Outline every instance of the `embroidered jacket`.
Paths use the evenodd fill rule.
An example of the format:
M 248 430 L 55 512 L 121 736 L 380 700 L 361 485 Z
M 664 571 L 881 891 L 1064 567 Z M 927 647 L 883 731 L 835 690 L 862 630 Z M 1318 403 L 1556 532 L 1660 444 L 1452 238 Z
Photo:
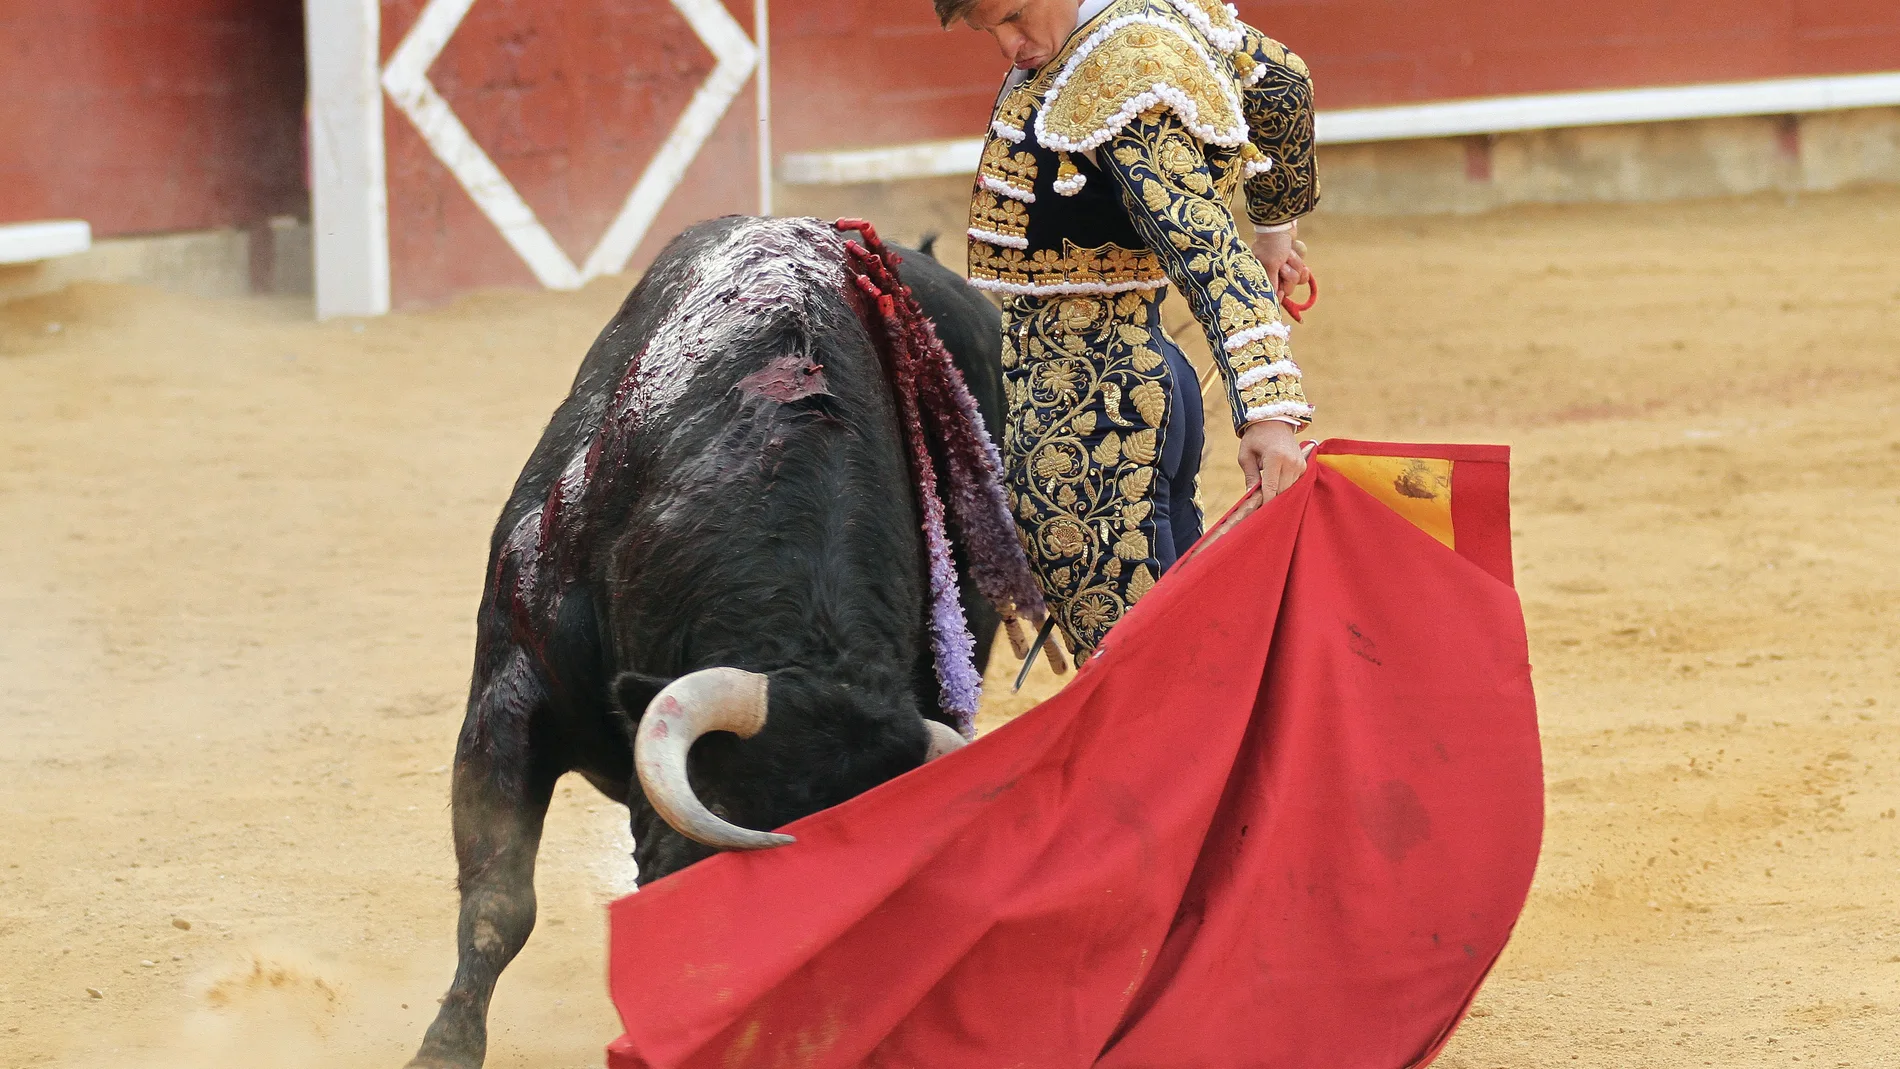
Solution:
M 1282 224 L 1309 212 L 1317 201 L 1310 78 L 1301 59 L 1247 25 L 1218 0 L 1116 0 L 1081 26 L 1049 65 L 1001 95 L 983 153 L 971 210 L 969 273 L 973 286 L 1032 299 L 1157 291 L 1171 282 L 1180 288 L 1207 333 L 1225 381 L 1236 427 L 1273 417 L 1311 417 L 1270 281 L 1239 233 L 1228 204 L 1244 183 L 1249 217 L 1260 225 Z
M 1237 429 L 1258 419 L 1311 417 L 1270 280 L 1240 235 L 1230 205 L 1244 189 L 1248 215 L 1260 225 L 1276 225 L 1307 213 L 1316 201 L 1309 80 L 1299 59 L 1243 23 L 1216 0 L 1112 0 L 1085 20 L 1049 65 L 1001 93 L 973 195 L 969 264 L 972 284 L 1002 296 L 1004 333 L 1001 356 L 1008 407 L 1001 450 L 1012 512 L 1047 603 L 1078 656 L 1095 648 L 1127 609 L 1145 595 L 1199 525 L 1199 506 L 1179 484 L 1182 423 L 1174 416 L 1185 386 L 1170 370 L 1161 313 L 1162 290 L 1178 285 L 1213 343 Z

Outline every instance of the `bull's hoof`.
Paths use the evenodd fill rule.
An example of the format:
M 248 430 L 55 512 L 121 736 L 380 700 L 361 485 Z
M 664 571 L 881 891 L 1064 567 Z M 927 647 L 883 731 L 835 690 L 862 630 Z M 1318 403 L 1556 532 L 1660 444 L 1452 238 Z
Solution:
M 485 1059 L 485 1044 L 472 1048 L 451 1044 L 438 1044 L 425 1042 L 421 1050 L 405 1065 L 404 1069 L 482 1069 Z

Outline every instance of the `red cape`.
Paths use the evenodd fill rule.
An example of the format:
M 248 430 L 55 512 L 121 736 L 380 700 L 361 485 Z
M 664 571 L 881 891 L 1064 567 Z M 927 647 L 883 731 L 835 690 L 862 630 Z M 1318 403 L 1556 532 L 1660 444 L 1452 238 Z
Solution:
M 1406 1069 L 1432 1060 L 1506 942 L 1529 888 L 1542 830 L 1541 762 L 1521 609 L 1511 582 L 1506 450 L 1501 448 L 1328 442 L 1296 486 L 1226 531 L 1205 538 L 1129 613 L 1062 693 L 958 752 L 788 828 L 798 844 L 761 853 L 726 853 L 659 881 L 611 906 L 610 988 L 627 1032 L 607 1049 L 612 1069 L 848 1069 L 1299 1067 Z

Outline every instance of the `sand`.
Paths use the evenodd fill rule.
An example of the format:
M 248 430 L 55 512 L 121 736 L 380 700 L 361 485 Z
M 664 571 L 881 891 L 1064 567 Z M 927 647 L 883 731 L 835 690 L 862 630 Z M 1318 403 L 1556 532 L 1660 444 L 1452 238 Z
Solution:
M 1326 295 L 1295 340 L 1328 436 L 1512 444 L 1518 558 L 1548 759 L 1549 827 L 1540 873 L 1516 937 L 1441 1065 L 1458 1068 L 1894 1065 L 1900 1022 L 1900 316 L 1900 190 L 1806 198 L 1533 210 L 1403 222 L 1319 218 L 1306 229 Z M 481 295 L 434 312 L 316 325 L 294 300 L 191 300 L 128 287 L 82 286 L 0 310 L 0 1066 L 398 1066 L 413 1049 L 449 977 L 455 900 L 445 797 L 489 529 L 507 488 L 585 348 L 625 290 L 624 278 L 565 295 Z M 503 1068 L 595 1065 L 617 1025 L 602 985 L 604 902 L 626 887 L 631 868 L 619 809 L 572 780 L 560 789 L 541 858 L 541 927 L 499 988 L 489 1064 Z M 1205 497 L 1218 508 L 1239 491 L 1219 414 Z M 992 724 L 1059 684 L 1039 673 L 1028 696 L 991 701 Z

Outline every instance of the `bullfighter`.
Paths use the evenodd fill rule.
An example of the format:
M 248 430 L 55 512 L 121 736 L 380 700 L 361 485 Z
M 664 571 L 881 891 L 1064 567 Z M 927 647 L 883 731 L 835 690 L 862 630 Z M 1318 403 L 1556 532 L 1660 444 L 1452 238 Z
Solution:
M 973 195 L 968 246 L 969 280 L 1002 300 L 1007 418 L 1003 451 L 1011 508 L 1049 605 L 1076 655 L 1085 657 L 1202 531 L 1196 484 L 1203 441 L 1201 397 L 1195 370 L 1161 325 L 1166 286 L 1178 286 L 1210 341 L 1233 416 L 1243 476 L 1270 496 L 1295 481 L 1306 466 L 1295 436 L 1312 418 L 1274 289 L 1290 290 L 1305 270 L 1292 245 L 1298 220 L 1318 202 L 1310 76 L 1302 60 L 1213 0 L 934 0 L 937 16 L 991 34 L 1014 68 L 998 96 Z M 1243 187 L 1254 240 L 1244 241 L 1229 205 Z

